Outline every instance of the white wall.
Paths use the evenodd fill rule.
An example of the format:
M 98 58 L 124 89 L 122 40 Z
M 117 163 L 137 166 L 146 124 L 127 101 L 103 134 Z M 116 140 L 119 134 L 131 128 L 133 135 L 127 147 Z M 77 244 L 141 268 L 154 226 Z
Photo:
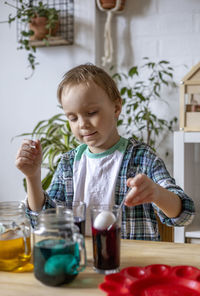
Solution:
M 17 49 L 16 36 L 16 27 L 13 22 L 10 28 L 8 24 L 0 24 L 0 119 L 1 123 L 0 128 L 0 140 L 1 138 L 0 153 L 1 160 L 0 169 L 0 200 L 19 200 L 24 198 L 25 194 L 22 184 L 23 174 L 15 168 L 15 157 L 22 139 L 15 139 L 11 144 L 11 138 L 19 134 L 26 132 L 31 132 L 33 128 L 39 120 L 46 119 L 60 111 L 57 107 L 56 90 L 59 82 L 64 73 L 72 67 L 81 63 L 90 62 L 95 62 L 94 48 L 95 44 L 94 40 L 94 30 L 95 4 L 89 1 L 75 0 L 75 36 L 74 45 L 70 46 L 43 48 L 37 49 L 37 59 L 40 63 L 33 77 L 26 81 L 24 77 L 30 73 L 27 69 L 27 61 L 26 57 L 27 53 Z M 13 9 L 5 5 L 3 0 L 0 0 L 0 21 L 6 20 L 9 13 L 13 13 Z
M 55 47 L 38 49 L 37 58 L 40 64 L 31 80 L 25 80 L 27 61 L 25 52 L 16 50 L 17 46 L 16 39 L 16 28 L 14 22 L 9 29 L 8 24 L 0 24 L 0 118 L 1 122 L 0 133 L 1 138 L 0 153 L 1 157 L 0 178 L 1 182 L 0 193 L 0 200 L 19 200 L 24 198 L 24 190 L 22 184 L 22 175 L 15 167 L 15 158 L 21 139 L 15 139 L 11 144 L 11 138 L 18 134 L 31 131 L 39 120 L 45 119 L 58 112 L 56 97 L 57 86 L 63 74 L 70 68 L 78 64 L 86 62 L 97 62 L 100 66 L 100 59 L 103 54 L 103 29 L 106 15 L 97 9 L 95 14 L 95 2 L 91 0 L 75 0 L 75 41 L 73 46 Z M 121 14 L 114 16 L 112 31 L 114 43 L 114 64 L 118 65 L 118 69 L 126 69 L 130 66 L 141 63 L 142 57 L 147 56 L 154 60 L 167 59 L 173 63 L 177 82 L 189 71 L 190 67 L 199 62 L 200 44 L 200 0 L 127 0 L 125 11 Z M 5 5 L 3 0 L 0 0 L 0 21 L 6 19 L 9 13 L 14 12 L 11 8 Z M 178 92 L 170 100 L 171 107 L 168 111 L 178 116 L 179 100 Z M 164 146 L 172 147 L 172 137 L 170 137 Z M 172 166 L 172 158 L 166 160 L 170 170 Z
M 117 66 L 120 71 L 129 69 L 132 65 L 141 65 L 143 57 L 148 56 L 151 60 L 156 61 L 164 59 L 170 61 L 175 71 L 174 74 L 175 81 L 179 84 L 182 77 L 190 70 L 193 65 L 197 64 L 200 60 L 200 0 L 139 0 L 127 0 L 124 12 L 113 17 L 112 33 L 114 42 L 114 57 L 113 64 Z M 169 106 L 161 109 L 158 105 L 157 112 L 162 118 L 170 118 L 174 116 L 179 117 L 179 88 L 176 91 L 170 92 L 166 90 L 163 94 L 163 98 L 168 101 Z M 162 143 L 158 152 L 165 161 L 168 169 L 172 174 L 173 168 L 173 155 L 172 146 L 173 136 L 171 133 Z M 105 21 L 105 13 L 99 12 L 99 40 L 103 35 L 103 29 Z M 99 53 L 103 53 L 103 44 L 101 41 Z M 167 149 L 170 153 L 169 157 L 165 158 L 165 153 Z M 97 60 L 100 62 L 99 55 Z

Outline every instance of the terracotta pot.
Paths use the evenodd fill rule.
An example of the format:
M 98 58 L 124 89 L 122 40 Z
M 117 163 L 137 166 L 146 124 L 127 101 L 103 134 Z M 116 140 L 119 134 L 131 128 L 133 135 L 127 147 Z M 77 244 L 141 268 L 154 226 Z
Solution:
M 100 2 L 103 8 L 106 9 L 111 9 L 115 7 L 116 5 L 116 0 L 100 0 Z M 122 3 L 119 10 L 123 10 L 125 5 L 126 0 L 122 0 Z
M 35 19 L 34 17 L 29 25 L 31 30 L 34 31 L 34 36 L 33 34 L 30 38 L 30 40 L 41 40 L 43 39 L 50 33 L 51 36 L 55 36 L 57 31 L 58 31 L 59 26 L 59 22 L 57 22 L 54 28 L 50 31 L 50 30 L 46 28 L 47 20 L 47 18 L 45 17 L 36 17 Z

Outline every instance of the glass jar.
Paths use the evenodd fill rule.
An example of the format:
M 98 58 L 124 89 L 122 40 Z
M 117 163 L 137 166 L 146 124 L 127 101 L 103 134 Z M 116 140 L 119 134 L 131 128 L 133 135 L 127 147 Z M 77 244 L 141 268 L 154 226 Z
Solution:
M 43 283 L 50 286 L 58 286 L 73 281 L 80 271 L 84 270 L 86 263 L 86 254 L 84 238 L 79 232 L 79 228 L 74 223 L 74 219 L 72 210 L 61 207 L 52 209 L 48 209 L 42 212 L 41 213 L 38 218 L 38 223 L 34 231 L 34 274 L 37 279 Z
M 30 224 L 25 214 L 25 209 L 23 203 L 16 201 L 12 201 L 8 202 L 0 202 L 0 271 L 10 271 L 14 272 L 29 271 L 33 269 L 33 265 L 30 263 L 31 257 L 31 240 L 30 242 L 31 233 Z

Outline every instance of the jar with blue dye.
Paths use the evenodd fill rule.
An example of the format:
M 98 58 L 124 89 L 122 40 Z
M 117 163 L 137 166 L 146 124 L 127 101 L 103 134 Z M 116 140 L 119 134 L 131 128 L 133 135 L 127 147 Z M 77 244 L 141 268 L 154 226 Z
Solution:
M 57 286 L 69 283 L 74 280 L 80 271 L 83 271 L 86 265 L 86 254 L 84 238 L 79 232 L 79 228 L 74 223 L 73 213 L 71 210 L 60 207 L 55 209 L 48 209 L 40 214 L 38 218 L 38 224 L 34 230 L 34 248 L 33 252 L 34 260 L 34 276 L 41 282 L 50 286 Z

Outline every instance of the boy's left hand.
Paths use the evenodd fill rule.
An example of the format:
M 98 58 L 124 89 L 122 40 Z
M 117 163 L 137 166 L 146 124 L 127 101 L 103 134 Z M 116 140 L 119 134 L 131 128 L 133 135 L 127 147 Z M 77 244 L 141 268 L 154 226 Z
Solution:
M 133 178 L 129 178 L 127 181 L 127 186 L 132 188 L 129 192 L 125 200 L 124 204 L 129 207 L 139 205 L 141 204 L 154 202 L 155 203 L 159 196 L 159 186 L 144 174 L 138 174 Z

